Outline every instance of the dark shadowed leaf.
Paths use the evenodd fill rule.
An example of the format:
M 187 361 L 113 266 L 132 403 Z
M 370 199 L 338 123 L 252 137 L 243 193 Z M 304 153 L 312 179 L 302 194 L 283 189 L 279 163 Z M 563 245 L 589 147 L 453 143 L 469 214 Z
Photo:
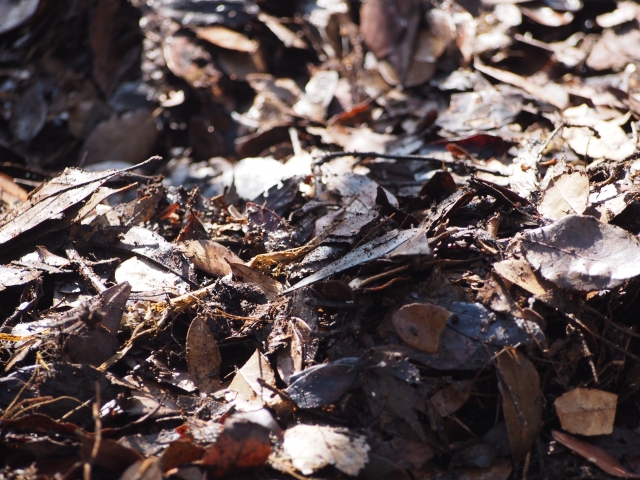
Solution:
M 514 461 L 518 463 L 522 461 L 534 444 L 542 425 L 542 397 L 539 377 L 535 367 L 525 355 L 514 349 L 508 349 L 497 357 L 497 370 L 499 374 L 499 381 L 498 385 L 501 393 L 504 416 Z

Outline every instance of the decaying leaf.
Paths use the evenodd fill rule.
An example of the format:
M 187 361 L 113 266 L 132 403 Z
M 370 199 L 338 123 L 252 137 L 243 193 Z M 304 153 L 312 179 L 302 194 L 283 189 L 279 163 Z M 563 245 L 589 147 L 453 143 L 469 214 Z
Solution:
M 15 248 L 17 241 L 24 240 L 35 228 L 41 226 L 44 231 L 61 229 L 69 224 L 65 222 L 73 221 L 77 210 L 72 213 L 71 209 L 75 207 L 79 210 L 85 201 L 105 183 L 118 174 L 132 170 L 142 165 L 120 170 L 109 170 L 101 172 L 88 172 L 78 169 L 69 168 L 57 177 L 41 185 L 31 193 L 28 201 L 23 203 L 12 215 L 4 219 L 0 225 L 0 244 L 5 249 Z M 41 229 L 36 235 L 44 233 Z
M 630 234 L 621 228 L 601 223 L 592 217 L 568 215 L 549 226 L 529 231 L 523 234 L 523 248 L 525 255 L 531 266 L 545 278 L 560 287 L 571 291 L 584 292 L 613 288 L 640 274 L 640 242 Z
M 429 353 L 437 353 L 440 340 L 440 334 L 445 327 L 452 313 L 444 308 L 431 304 L 410 304 L 402 307 L 392 315 L 393 324 L 401 338 L 409 345 L 419 350 Z
M 501 393 L 503 410 L 513 457 L 516 463 L 521 462 L 532 447 L 542 426 L 542 397 L 539 376 L 535 367 L 525 355 L 514 349 L 510 348 L 497 357 L 497 370 L 499 374 L 499 381 L 498 385 Z
M 310 475 L 321 468 L 332 465 L 342 472 L 353 476 L 357 475 L 367 462 L 369 447 L 364 436 L 356 435 L 347 430 L 328 427 L 299 424 L 286 430 L 284 437 L 284 451 L 291 459 L 293 466 L 305 475 Z
M 612 393 L 594 389 L 577 388 L 562 395 L 555 400 L 555 407 L 563 429 L 570 433 L 589 436 L 612 434 L 618 396 Z
M 205 319 L 197 316 L 192 322 L 187 334 L 186 343 L 186 356 L 190 377 L 202 393 L 209 393 L 221 384 L 218 379 L 219 370 L 222 360 L 217 343 L 214 336 Z

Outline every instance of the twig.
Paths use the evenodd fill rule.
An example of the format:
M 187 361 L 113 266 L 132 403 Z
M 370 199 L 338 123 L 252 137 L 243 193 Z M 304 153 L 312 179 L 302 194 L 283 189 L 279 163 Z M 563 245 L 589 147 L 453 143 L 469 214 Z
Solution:
M 98 293 L 102 293 L 107 289 L 102 282 L 101 278 L 85 263 L 83 259 L 70 240 L 66 242 L 65 249 L 66 254 L 70 261 L 76 265 L 80 273 L 93 287 Z
M 95 383 L 96 393 L 96 400 L 93 405 L 92 412 L 95 425 L 94 429 L 95 431 L 94 442 L 89 460 L 84 462 L 83 471 L 83 480 L 91 480 L 91 469 L 98 455 L 102 438 L 100 414 L 100 386 L 98 382 Z

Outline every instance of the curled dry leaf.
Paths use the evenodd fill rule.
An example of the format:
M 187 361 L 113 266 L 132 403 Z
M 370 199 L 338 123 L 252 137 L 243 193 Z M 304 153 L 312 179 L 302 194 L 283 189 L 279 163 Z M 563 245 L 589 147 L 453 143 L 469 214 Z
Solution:
M 305 425 L 301 424 L 288 429 L 284 434 L 284 451 L 291 459 L 293 466 L 305 475 L 310 475 L 320 469 L 329 465 L 334 465 L 340 471 L 353 476 L 357 475 L 367 462 L 369 447 L 364 436 L 355 435 L 347 430 L 323 426 Z
M 595 389 L 577 388 L 562 395 L 555 400 L 555 407 L 563 429 L 571 433 L 589 436 L 598 435 L 607 435 L 612 433 L 618 395 Z
M 218 379 L 219 370 L 222 360 L 218 346 L 215 338 L 205 319 L 201 317 L 196 317 L 192 322 L 188 331 L 186 341 L 186 356 L 189 374 L 192 380 L 202 393 L 209 393 L 219 386 L 220 383 Z
M 228 400 L 233 403 L 238 410 L 246 411 L 258 410 L 266 404 L 273 406 L 282 400 L 272 391 L 264 387 L 262 383 L 275 387 L 275 374 L 267 358 L 257 350 L 252 356 L 237 372 L 234 378 L 228 388 Z
M 627 280 L 640 275 L 640 243 L 633 235 L 618 227 L 601 223 L 594 218 L 570 215 L 565 217 L 546 227 L 528 231 L 523 236 L 522 246 L 526 257 L 534 269 L 538 270 L 543 277 L 560 287 L 571 291 L 584 292 L 615 288 Z
M 231 263 L 244 263 L 239 257 L 227 248 L 217 242 L 209 240 L 199 240 L 195 241 L 184 242 L 184 253 L 197 268 L 213 276 L 224 276 L 232 272 Z
M 560 431 L 552 430 L 552 435 L 555 440 L 588 460 L 610 475 L 623 478 L 640 478 L 640 474 L 630 472 L 623 467 L 617 459 L 607 452 L 600 448 L 578 439 Z
M 404 342 L 416 349 L 429 353 L 437 353 L 440 340 L 440 335 L 452 314 L 451 312 L 444 308 L 436 305 L 425 303 L 416 303 L 401 307 L 398 311 L 393 314 L 392 319 L 393 324 L 397 332 Z
M 112 169 L 100 172 L 87 172 L 79 169 L 69 168 L 56 177 L 44 183 L 30 193 L 29 200 L 23 203 L 0 223 L 0 242 L 5 252 L 15 247 L 28 236 L 38 236 L 48 231 L 64 228 L 77 219 L 82 206 L 87 203 L 103 184 L 118 174 L 134 169 L 135 167 L 119 170 Z M 116 191 L 110 190 L 110 194 Z
M 556 220 L 568 215 L 575 214 L 581 215 L 586 210 L 589 198 L 589 181 L 585 171 L 576 171 L 572 173 L 565 173 L 552 179 L 544 193 L 544 196 L 540 203 L 540 213 L 546 217 Z
M 535 367 L 524 354 L 513 348 L 509 348 L 497 357 L 496 364 L 499 375 L 499 388 L 502 398 L 503 410 L 513 458 L 516 463 L 521 462 L 532 447 L 542 426 L 542 397 L 539 376 Z

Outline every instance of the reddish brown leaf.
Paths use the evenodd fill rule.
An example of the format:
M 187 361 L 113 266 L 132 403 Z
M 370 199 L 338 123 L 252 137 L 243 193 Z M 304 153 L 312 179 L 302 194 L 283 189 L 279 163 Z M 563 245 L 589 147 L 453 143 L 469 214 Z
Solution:
M 392 321 L 397 332 L 404 342 L 417 349 L 429 353 L 437 353 L 439 345 L 441 332 L 445 328 L 447 321 L 451 316 L 451 312 L 444 308 L 431 304 L 416 304 L 405 305 L 393 314 Z
M 225 423 L 225 427 L 216 442 L 207 449 L 202 459 L 202 464 L 210 467 L 211 478 L 220 478 L 234 471 L 259 467 L 265 463 L 271 452 L 269 430 L 264 427 L 242 419 L 229 418 Z

